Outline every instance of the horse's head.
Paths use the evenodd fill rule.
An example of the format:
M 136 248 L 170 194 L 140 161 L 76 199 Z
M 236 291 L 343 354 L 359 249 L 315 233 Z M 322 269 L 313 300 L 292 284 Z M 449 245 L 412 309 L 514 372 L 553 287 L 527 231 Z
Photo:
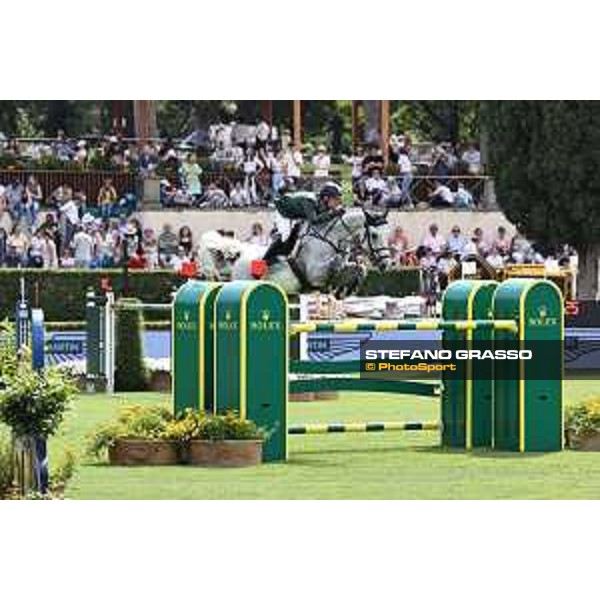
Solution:
M 389 233 L 387 219 L 388 209 L 383 213 L 370 212 L 363 208 L 365 219 L 365 239 L 371 260 L 376 267 L 382 271 L 386 271 L 391 265 L 391 252 L 387 242 Z

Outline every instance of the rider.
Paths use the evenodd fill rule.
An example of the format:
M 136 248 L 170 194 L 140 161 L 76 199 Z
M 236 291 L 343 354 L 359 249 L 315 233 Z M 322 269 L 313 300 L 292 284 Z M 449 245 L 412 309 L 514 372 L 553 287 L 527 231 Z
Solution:
M 283 217 L 296 221 L 288 237 L 284 240 L 280 237 L 274 240 L 262 259 L 271 264 L 277 256 L 286 256 L 291 253 L 297 241 L 302 225 L 305 221 L 312 225 L 320 225 L 331 220 L 343 212 L 342 201 L 342 191 L 340 186 L 333 182 L 326 182 L 319 192 L 318 196 L 310 192 L 291 192 L 284 194 L 274 202 L 278 211 Z

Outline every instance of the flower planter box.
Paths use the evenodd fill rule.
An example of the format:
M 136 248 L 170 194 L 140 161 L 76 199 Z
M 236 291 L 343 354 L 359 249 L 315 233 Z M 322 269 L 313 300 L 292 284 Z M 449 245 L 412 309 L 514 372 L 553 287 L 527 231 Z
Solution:
M 163 465 L 174 465 L 180 463 L 179 456 L 178 446 L 176 442 L 164 440 L 150 440 L 118 439 L 109 449 L 108 453 L 110 464 L 122 466 L 145 465 L 150 465 L 154 466 Z
M 225 440 L 221 441 L 199 440 L 193 440 L 189 443 L 188 450 L 188 462 L 192 465 L 210 467 L 243 467 L 259 465 L 262 461 L 262 448 L 263 444 L 262 440 Z
M 600 451 L 600 432 L 591 434 L 576 436 L 571 431 L 567 430 L 566 434 L 567 446 L 572 449 L 582 451 Z

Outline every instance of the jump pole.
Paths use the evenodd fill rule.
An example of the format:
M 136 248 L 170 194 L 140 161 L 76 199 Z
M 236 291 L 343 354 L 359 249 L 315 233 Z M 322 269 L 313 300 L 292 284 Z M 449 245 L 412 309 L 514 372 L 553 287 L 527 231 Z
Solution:
M 319 434 L 342 433 L 364 433 L 390 431 L 438 431 L 442 428 L 440 422 L 424 422 L 408 421 L 406 422 L 396 421 L 385 422 L 374 421 L 370 422 L 330 423 L 319 423 L 299 425 L 291 425 L 288 429 L 288 435 L 304 435 Z

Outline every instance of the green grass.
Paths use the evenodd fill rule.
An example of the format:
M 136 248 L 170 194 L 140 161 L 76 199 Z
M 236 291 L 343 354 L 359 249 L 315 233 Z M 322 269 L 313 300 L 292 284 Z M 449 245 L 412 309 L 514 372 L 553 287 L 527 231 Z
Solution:
M 76 499 L 369 499 L 600 498 L 600 455 L 574 452 L 523 455 L 482 451 L 470 453 L 438 449 L 438 432 L 390 432 L 295 436 L 291 437 L 290 461 L 285 464 L 267 464 L 256 468 L 224 470 L 187 467 L 112 467 L 84 457 L 78 473 L 67 491 L 67 496 Z M 427 398 L 346 393 L 337 401 L 290 404 L 290 423 L 365 420 L 438 420 L 438 402 Z M 168 406 L 170 401 L 168 395 L 146 394 L 129 394 L 125 396 L 81 395 L 58 436 L 51 442 L 51 460 L 67 444 L 80 450 L 84 445 L 86 436 L 97 424 L 114 416 L 119 405 L 134 403 L 161 403 Z M 596 381 L 570 381 L 565 384 L 567 402 L 584 400 L 598 393 Z

